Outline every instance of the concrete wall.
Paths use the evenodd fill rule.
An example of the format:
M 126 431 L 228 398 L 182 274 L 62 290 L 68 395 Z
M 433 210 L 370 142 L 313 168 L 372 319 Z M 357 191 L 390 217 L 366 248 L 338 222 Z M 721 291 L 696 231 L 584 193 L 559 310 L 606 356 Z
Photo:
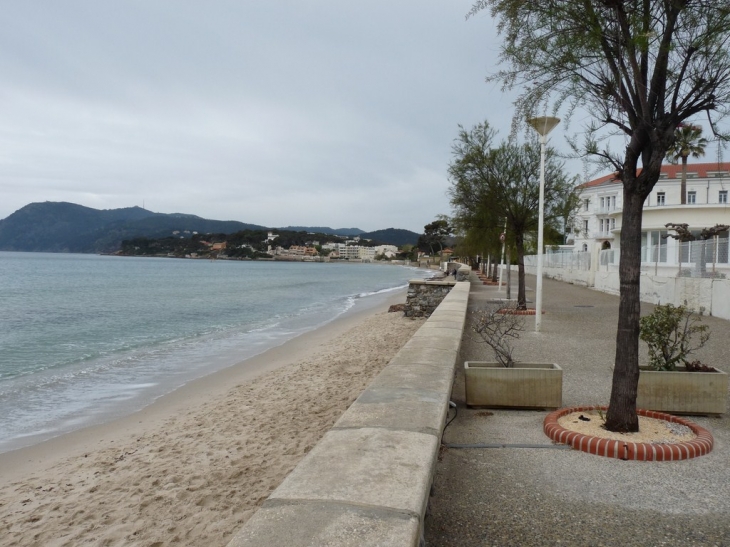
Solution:
M 456 284 L 431 316 L 312 450 L 299 464 L 230 542 L 228 547 L 373 546 L 413 547 L 424 544 L 423 525 L 451 391 L 455 367 L 465 322 L 470 285 L 467 281 Z

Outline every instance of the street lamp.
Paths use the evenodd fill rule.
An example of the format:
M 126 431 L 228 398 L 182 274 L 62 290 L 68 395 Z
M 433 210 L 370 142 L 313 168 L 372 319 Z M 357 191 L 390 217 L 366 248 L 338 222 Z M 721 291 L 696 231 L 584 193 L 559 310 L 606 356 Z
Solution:
M 544 116 L 528 119 L 527 123 L 540 134 L 541 156 L 540 185 L 539 188 L 539 217 L 537 251 L 537 263 L 535 331 L 540 332 L 542 309 L 543 256 L 544 206 L 545 166 L 545 148 L 547 136 L 557 125 L 560 121 L 560 118 Z

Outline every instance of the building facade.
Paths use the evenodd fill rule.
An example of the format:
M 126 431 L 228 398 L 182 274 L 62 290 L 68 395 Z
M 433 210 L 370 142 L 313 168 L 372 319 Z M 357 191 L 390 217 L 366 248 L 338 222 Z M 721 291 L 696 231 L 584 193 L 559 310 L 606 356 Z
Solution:
M 642 227 L 642 261 L 669 265 L 685 263 L 694 260 L 691 249 L 669 236 L 675 232 L 665 226 L 669 223 L 686 224 L 695 236 L 704 228 L 709 228 L 719 224 L 730 225 L 730 211 L 727 192 L 730 188 L 730 163 L 700 163 L 687 165 L 686 204 L 681 203 L 682 165 L 663 165 L 660 178 L 644 204 Z M 622 216 L 623 186 L 614 173 L 591 181 L 580 186 L 581 203 L 572 232 L 568 237 L 574 251 L 588 251 L 598 256 L 600 251 L 613 250 L 612 254 L 603 253 L 604 259 L 617 264 Z M 712 243 L 706 260 L 728 264 L 728 232 L 722 232 Z

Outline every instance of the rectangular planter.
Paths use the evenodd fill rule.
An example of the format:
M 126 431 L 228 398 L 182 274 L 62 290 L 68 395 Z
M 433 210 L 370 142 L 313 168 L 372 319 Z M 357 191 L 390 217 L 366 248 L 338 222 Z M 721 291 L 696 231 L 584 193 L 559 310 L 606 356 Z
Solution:
M 466 402 L 467 406 L 478 406 L 512 408 L 558 408 L 562 406 L 562 370 L 558 365 L 550 363 L 516 363 L 513 368 L 507 368 L 495 362 L 466 361 L 465 366 Z
M 637 395 L 637 408 L 683 414 L 721 414 L 726 412 L 726 404 L 728 393 L 728 373 L 714 369 L 718 372 L 690 372 L 685 370 L 667 371 L 656 371 L 641 367 Z

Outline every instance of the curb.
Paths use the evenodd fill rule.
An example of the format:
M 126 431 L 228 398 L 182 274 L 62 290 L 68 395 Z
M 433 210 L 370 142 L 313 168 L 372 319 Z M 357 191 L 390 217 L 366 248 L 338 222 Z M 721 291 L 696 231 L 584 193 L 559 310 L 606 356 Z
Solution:
M 574 412 L 590 411 L 600 409 L 606 411 L 608 407 L 602 406 L 580 406 L 560 409 L 548 414 L 544 421 L 544 431 L 547 436 L 554 441 L 561 444 L 567 444 L 577 450 L 596 455 L 624 460 L 647 461 L 675 461 L 689 459 L 705 455 L 712 451 L 714 444 L 714 438 L 708 430 L 688 420 L 660 412 L 637 409 L 637 414 L 641 416 L 663 420 L 680 424 L 688 427 L 698 436 L 694 439 L 686 442 L 668 443 L 647 443 L 633 442 L 595 437 L 568 430 L 559 425 L 558 421 L 561 417 Z

